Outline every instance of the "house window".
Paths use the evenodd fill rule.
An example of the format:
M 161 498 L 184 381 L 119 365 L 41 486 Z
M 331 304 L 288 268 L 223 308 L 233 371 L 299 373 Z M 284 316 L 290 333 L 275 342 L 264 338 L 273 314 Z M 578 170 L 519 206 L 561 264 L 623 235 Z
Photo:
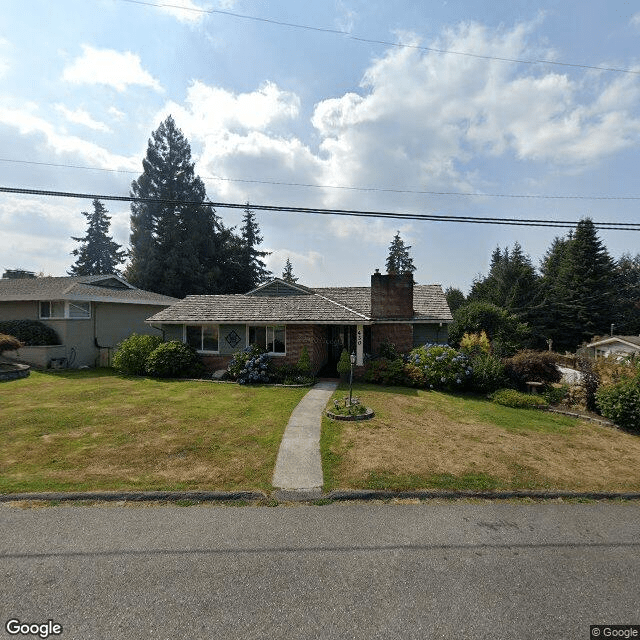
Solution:
M 186 342 L 198 351 L 211 352 L 217 353 L 219 349 L 218 344 L 218 325 L 186 325 Z
M 40 319 L 87 319 L 91 317 L 91 302 L 69 301 L 40 301 Z
M 286 352 L 286 331 L 284 325 L 272 326 L 248 326 L 248 344 L 252 345 L 256 345 L 264 349 L 269 353 L 275 355 L 284 355 Z

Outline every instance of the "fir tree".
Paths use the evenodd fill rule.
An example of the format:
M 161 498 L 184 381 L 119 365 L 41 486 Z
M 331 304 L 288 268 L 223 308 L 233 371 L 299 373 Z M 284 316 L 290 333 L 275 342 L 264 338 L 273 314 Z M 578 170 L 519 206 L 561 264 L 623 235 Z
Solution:
M 386 261 L 387 274 L 394 274 L 413 273 L 416 269 L 409 254 L 409 250 L 412 246 L 406 246 L 400 236 L 399 230 L 394 237 L 389 247 L 389 254 Z
M 464 305 L 467 301 L 463 293 L 460 289 L 452 287 L 448 287 L 444 292 L 447 303 L 452 314 L 459 308 Z
M 615 316 L 617 279 L 614 262 L 599 239 L 593 222 L 587 218 L 579 222 L 574 233 L 570 234 L 567 240 L 556 241 L 543 263 L 544 298 L 542 307 L 547 317 L 547 332 L 554 341 L 554 346 L 557 350 L 574 349 L 582 342 L 591 339 L 596 335 L 608 333 Z
M 282 275 L 282 279 L 286 282 L 294 284 L 298 281 L 298 278 L 294 276 L 293 271 L 292 264 L 289 258 L 287 257 L 284 269 Z
M 183 297 L 188 294 L 217 293 L 224 278 L 222 271 L 224 256 L 222 241 L 224 231 L 214 210 L 204 204 L 206 197 L 205 188 L 201 179 L 195 175 L 189 144 L 170 115 L 152 135 L 149 141 L 142 175 L 132 183 L 131 196 L 158 200 L 158 202 L 133 202 L 131 206 L 131 238 L 130 263 L 125 274 L 130 282 L 142 288 L 177 297 Z
M 108 235 L 109 231 L 111 218 L 103 204 L 99 200 L 93 199 L 93 212 L 81 212 L 87 219 L 87 231 L 85 237 L 71 237 L 82 245 L 71 252 L 77 259 L 68 272 L 69 275 L 76 276 L 110 274 L 119 273 L 117 268 L 125 259 L 125 251 Z
M 616 273 L 618 281 L 618 290 L 614 322 L 615 326 L 615 333 L 622 335 L 640 335 L 640 253 L 633 257 L 629 254 L 625 254 L 616 262 Z
M 269 279 L 272 273 L 266 269 L 266 263 L 261 259 L 271 254 L 269 252 L 257 250 L 257 246 L 264 240 L 260 234 L 259 226 L 255 218 L 255 214 L 247 203 L 244 213 L 240 239 L 240 260 L 241 270 L 239 282 L 239 292 L 244 293 L 253 289 L 259 286 Z

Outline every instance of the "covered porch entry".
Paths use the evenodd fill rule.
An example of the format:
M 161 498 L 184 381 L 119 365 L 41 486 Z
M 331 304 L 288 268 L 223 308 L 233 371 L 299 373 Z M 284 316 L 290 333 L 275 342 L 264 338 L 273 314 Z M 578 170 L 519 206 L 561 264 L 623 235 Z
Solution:
M 325 377 L 337 377 L 338 375 L 336 367 L 343 349 L 346 349 L 349 354 L 356 353 L 356 365 L 361 367 L 364 363 L 364 353 L 371 353 L 371 327 L 367 325 L 326 325 L 327 360 L 326 365 L 322 368 L 321 375 Z

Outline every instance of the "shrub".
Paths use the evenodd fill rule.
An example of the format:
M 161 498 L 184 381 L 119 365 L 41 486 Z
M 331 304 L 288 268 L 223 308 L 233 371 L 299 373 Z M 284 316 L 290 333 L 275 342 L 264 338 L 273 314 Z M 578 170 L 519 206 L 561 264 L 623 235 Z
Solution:
M 26 346 L 36 346 L 57 345 L 61 343 L 55 330 L 39 321 L 27 320 L 8 320 L 4 321 L 0 321 L 0 332 L 14 337 Z
M 499 389 L 492 394 L 491 397 L 492 402 L 504 406 L 515 408 L 534 408 L 540 406 L 544 406 L 546 403 L 544 398 L 540 396 L 525 394 L 513 389 Z
M 528 344 L 531 334 L 530 328 L 524 323 L 520 322 L 516 316 L 493 304 L 486 302 L 475 301 L 466 304 L 457 309 L 453 315 L 454 321 L 449 327 L 449 343 L 453 345 L 459 345 L 465 333 L 479 333 L 484 330 L 491 342 L 494 355 L 504 357 L 512 355 L 520 348 Z
M 270 381 L 282 384 L 289 385 L 308 384 L 312 383 L 314 379 L 309 371 L 301 371 L 298 365 L 292 365 L 288 364 L 276 365 L 272 362 L 269 369 Z
M 390 342 L 387 338 L 379 345 L 379 356 L 388 360 L 394 360 L 398 359 L 402 357 L 398 351 L 394 343 Z
M 611 420 L 620 427 L 640 434 L 640 378 L 623 380 L 613 385 L 601 386 L 596 393 L 596 403 L 602 415 Z
M 487 335 L 483 329 L 480 333 L 464 333 L 464 334 L 460 342 L 460 351 L 471 357 L 482 354 L 489 354 L 491 351 L 491 344 Z
M 271 376 L 271 360 L 268 354 L 262 349 L 256 345 L 252 345 L 237 353 L 233 357 L 229 365 L 228 370 L 232 378 L 236 380 L 239 384 L 262 383 L 270 382 Z
M 505 373 L 514 386 L 522 390 L 526 388 L 526 382 L 533 381 L 549 384 L 561 381 L 561 374 L 556 365 L 556 357 L 553 353 L 547 352 L 539 352 L 528 350 L 524 350 L 519 352 L 512 357 L 505 360 Z
M 351 364 L 350 357 L 346 349 L 343 349 L 339 360 L 337 364 L 337 369 L 338 373 L 342 375 L 349 374 L 351 370 Z
M 569 386 L 565 384 L 560 386 L 552 386 L 545 390 L 542 395 L 547 403 L 553 405 L 562 404 L 566 402 L 568 397 L 569 391 Z
M 471 366 L 472 370 L 471 383 L 471 389 L 479 393 L 487 394 L 506 386 L 507 382 L 504 365 L 502 364 L 501 360 L 488 353 L 481 352 L 475 355 L 471 358 Z
M 162 342 L 162 338 L 158 336 L 133 334 L 118 345 L 112 361 L 112 365 L 114 369 L 126 375 L 144 375 L 146 372 L 146 361 L 149 356 Z
M 309 375 L 311 371 L 311 360 L 306 346 L 303 346 L 297 365 L 297 368 L 300 373 L 304 375 Z
M 364 381 L 389 386 L 400 386 L 405 384 L 404 362 L 400 359 L 390 360 L 385 358 L 378 358 L 378 359 L 370 361 L 365 372 Z
M 167 378 L 175 378 L 191 376 L 197 376 L 202 370 L 202 365 L 196 350 L 190 346 L 178 341 L 170 341 L 162 343 L 158 346 L 148 355 L 145 365 L 146 373 L 154 377 Z
M 586 408 L 591 411 L 597 411 L 596 398 L 596 392 L 600 384 L 600 378 L 594 366 L 594 362 L 587 358 L 577 358 L 577 367 L 581 374 L 580 386 L 584 389 L 584 399 Z
M 444 345 L 427 345 L 413 349 L 407 357 L 408 363 L 417 367 L 424 376 L 424 387 L 437 389 L 446 388 L 462 388 L 470 378 L 472 374 L 472 370 L 469 359 L 466 355 L 459 352 L 451 347 Z

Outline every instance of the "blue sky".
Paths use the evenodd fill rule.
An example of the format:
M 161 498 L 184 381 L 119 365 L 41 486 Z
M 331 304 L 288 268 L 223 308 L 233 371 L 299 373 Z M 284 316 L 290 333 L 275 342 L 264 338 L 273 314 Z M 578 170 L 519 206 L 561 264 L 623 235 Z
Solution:
M 611 200 L 439 196 L 415 192 L 574 196 L 636 196 L 640 149 L 640 6 L 634 2 L 575 0 L 433 0 L 330 0 L 268 2 L 255 0 L 150 0 L 150 4 L 113 0 L 3 0 L 0 34 L 0 160 L 1 186 L 125 195 L 140 172 L 150 134 L 169 113 L 189 139 L 196 166 L 212 201 L 435 214 L 577 220 L 587 215 L 598 221 L 640 222 L 637 200 Z M 486 272 L 492 249 L 520 243 L 537 265 L 559 229 L 258 213 L 270 270 L 279 275 L 288 256 L 301 283 L 312 286 L 365 285 L 376 267 L 383 269 L 389 245 L 397 229 L 411 249 L 417 282 L 457 286 L 467 291 L 475 276 Z M 62 276 L 73 262 L 74 236 L 83 236 L 90 202 L 0 194 L 1 268 L 21 268 Z M 602 231 L 601 236 L 613 256 L 640 251 L 638 232 Z M 108 203 L 115 241 L 128 245 L 130 213 L 126 204 Z M 624 73 L 561 65 L 507 62 L 494 59 L 543 60 L 636 71 Z M 235 17 L 230 13 L 339 31 L 330 33 Z M 239 224 L 239 213 L 217 209 L 227 227 Z

